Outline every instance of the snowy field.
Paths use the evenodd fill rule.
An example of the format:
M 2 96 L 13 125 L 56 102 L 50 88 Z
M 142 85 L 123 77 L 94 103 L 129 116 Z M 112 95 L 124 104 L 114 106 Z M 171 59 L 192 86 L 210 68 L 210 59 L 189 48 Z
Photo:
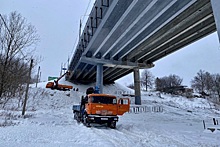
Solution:
M 71 109 L 73 104 L 79 103 L 80 98 L 88 87 L 93 85 L 72 85 L 76 88 L 80 88 L 78 92 L 74 91 L 57 91 L 43 88 L 45 87 L 45 83 L 41 83 L 37 88 L 31 88 L 27 105 L 26 118 L 21 118 L 21 109 L 14 109 L 16 105 L 7 105 L 5 109 L 0 111 L 0 147 L 71 147 L 156 147 L 164 147 L 168 146 L 172 147 L 220 147 L 220 129 L 220 125 L 213 126 L 212 119 L 216 118 L 220 124 L 220 110 L 214 109 L 215 105 L 202 98 L 187 99 L 183 97 L 174 97 L 170 95 L 161 94 L 160 96 L 154 92 L 142 92 L 142 106 L 139 108 L 147 108 L 144 113 L 143 111 L 137 112 L 136 106 L 132 103 L 131 112 L 122 116 L 121 115 L 116 129 L 110 129 L 103 125 L 96 125 L 90 128 L 88 128 L 82 124 L 78 124 L 73 118 L 72 110 Z M 117 84 L 106 86 L 104 88 L 104 93 L 114 94 L 119 96 L 121 91 L 132 94 L 133 91 L 123 86 L 116 83 Z M 212 127 L 216 129 L 214 132 L 204 128 L 203 123 L 203 119 L 206 123 L 206 127 Z M 157 108 L 161 108 L 159 112 L 157 112 Z M 132 102 L 135 100 L 131 98 Z

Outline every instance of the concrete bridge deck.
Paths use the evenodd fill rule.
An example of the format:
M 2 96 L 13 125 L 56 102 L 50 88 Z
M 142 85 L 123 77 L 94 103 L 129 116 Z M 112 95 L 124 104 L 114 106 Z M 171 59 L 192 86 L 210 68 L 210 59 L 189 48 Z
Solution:
M 80 82 L 95 82 L 96 80 L 97 64 L 103 64 L 103 83 L 111 83 L 120 78 L 132 72 L 134 68 L 149 68 L 154 66 L 153 63 L 158 60 L 174 52 L 207 35 L 216 31 L 216 26 L 210 0 L 97 0 L 94 5 L 80 38 L 76 49 L 70 64 L 69 69 L 71 72 L 70 80 Z

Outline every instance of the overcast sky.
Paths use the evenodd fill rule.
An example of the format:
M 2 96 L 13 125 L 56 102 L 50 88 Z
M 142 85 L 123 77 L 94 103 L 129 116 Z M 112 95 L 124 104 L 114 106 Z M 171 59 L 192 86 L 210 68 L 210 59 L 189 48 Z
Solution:
M 88 15 L 93 4 L 95 0 L 0 0 L 0 13 L 3 15 L 8 15 L 11 11 L 16 11 L 26 18 L 28 22 L 35 26 L 40 37 L 40 41 L 37 46 L 36 50 L 36 54 L 41 56 L 43 59 L 39 66 L 40 66 L 42 75 L 41 80 L 47 80 L 47 76 L 59 76 L 62 63 L 67 65 L 68 57 L 72 58 L 71 57 L 74 52 L 74 45 L 79 34 L 79 29 L 80 19 L 83 19 L 85 23 L 88 18 L 84 18 L 84 15 Z M 86 13 L 87 8 L 88 8 L 88 12 Z M 90 7 L 87 5 L 90 4 Z
M 88 15 L 95 0 L 26 0 L 1 0 L 0 13 L 7 16 L 11 11 L 16 11 L 26 18 L 28 22 L 35 26 L 40 36 L 40 41 L 38 45 L 36 54 L 42 56 L 43 60 L 40 64 L 42 76 L 40 80 L 47 80 L 47 76 L 59 76 L 62 63 L 67 65 L 68 57 L 72 57 L 74 50 L 74 46 L 79 33 L 79 26 L 80 18 L 83 19 L 85 15 Z M 176 52 L 165 57 L 154 63 L 155 67 L 150 70 L 155 77 L 169 76 L 171 74 L 175 74 L 183 78 L 183 84 L 190 86 L 190 81 L 200 69 L 213 73 L 220 73 L 220 48 L 216 32 Z M 131 74 L 116 81 L 126 85 L 133 83 L 133 75 Z M 87 18 L 84 19 L 84 23 L 85 22 Z M 88 11 L 86 11 L 88 7 Z

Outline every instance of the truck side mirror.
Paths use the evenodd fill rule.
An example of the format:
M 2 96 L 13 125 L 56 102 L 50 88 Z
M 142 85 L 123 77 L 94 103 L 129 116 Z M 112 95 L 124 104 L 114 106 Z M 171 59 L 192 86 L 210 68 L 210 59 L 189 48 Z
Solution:
M 84 99 L 84 96 L 82 94 L 81 101 Z

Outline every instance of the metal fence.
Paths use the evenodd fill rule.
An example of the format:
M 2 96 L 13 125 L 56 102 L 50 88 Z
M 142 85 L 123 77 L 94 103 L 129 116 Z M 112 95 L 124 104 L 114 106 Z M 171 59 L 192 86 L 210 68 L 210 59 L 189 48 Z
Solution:
M 157 113 L 162 113 L 163 111 L 163 107 L 161 106 L 130 106 L 130 110 L 129 113 L 146 113 L 150 112 Z

